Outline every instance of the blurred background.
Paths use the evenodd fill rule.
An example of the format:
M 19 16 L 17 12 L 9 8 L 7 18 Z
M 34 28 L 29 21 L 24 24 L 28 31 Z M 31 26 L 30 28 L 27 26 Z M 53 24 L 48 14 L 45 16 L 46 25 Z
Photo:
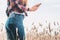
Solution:
M 27 36 L 26 37 L 29 35 L 29 36 L 31 38 L 30 36 L 32 36 L 32 34 L 31 33 L 33 32 L 33 34 L 36 33 L 36 35 L 38 34 L 38 35 L 40 35 L 40 36 L 38 36 L 38 38 L 40 38 L 41 35 L 40 35 L 40 33 L 45 35 L 45 34 L 48 34 L 48 35 L 53 35 L 53 36 L 57 34 L 60 34 L 60 0 L 28 0 L 28 4 L 27 7 L 29 7 L 29 8 L 32 7 L 34 5 L 39 3 L 42 3 L 42 5 L 39 7 L 38 10 L 34 12 L 27 12 L 28 13 L 28 16 L 27 17 L 26 16 L 24 20 L 25 31 Z M 5 32 L 5 23 L 7 19 L 6 12 L 5 12 L 7 7 L 7 0 L 0 0 L 0 35 L 3 36 L 5 35 L 6 36 L 6 34 L 4 33 Z M 30 39 L 33 40 L 34 39 L 35 40 L 34 38 Z M 2 38 L 4 40 L 4 39 Z M 60 40 L 58 39 L 58 40 Z M 3 33 L 3 34 L 2 33 Z M 2 34 L 2 35 L 1 35 Z M 4 35 L 3 34 L 4 34 Z M 35 37 L 35 36 L 34 36 Z M 37 37 L 37 36 L 36 36 Z M 49 36 L 50 37 L 50 36 Z M 38 39 L 39 40 L 39 39 Z M 51 39 L 52 40 L 52 39 Z

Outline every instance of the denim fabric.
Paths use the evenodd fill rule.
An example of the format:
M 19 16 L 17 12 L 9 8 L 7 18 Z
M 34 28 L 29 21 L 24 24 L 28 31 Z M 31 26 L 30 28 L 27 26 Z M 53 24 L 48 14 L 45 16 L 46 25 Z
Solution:
M 9 17 L 7 21 L 5 26 L 6 28 L 7 36 L 7 40 L 17 40 L 16 37 L 16 28 L 18 28 L 18 33 L 20 40 L 25 40 L 25 35 L 23 23 L 24 15 L 19 14 L 15 13 L 17 14 L 13 13 L 9 16 Z

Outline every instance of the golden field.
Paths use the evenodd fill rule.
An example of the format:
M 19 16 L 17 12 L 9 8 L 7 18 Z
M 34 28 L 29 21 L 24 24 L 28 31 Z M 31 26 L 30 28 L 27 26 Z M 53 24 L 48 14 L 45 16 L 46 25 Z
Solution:
M 26 40 L 60 40 L 60 29 L 58 30 L 57 28 L 57 31 L 53 31 L 55 29 L 51 29 L 51 24 L 49 22 L 48 27 L 42 29 L 44 31 L 40 32 L 39 33 L 38 28 L 41 27 L 42 28 L 44 26 L 41 24 L 39 24 L 39 27 L 37 27 L 33 24 L 35 23 L 32 24 L 33 26 L 29 32 L 27 27 L 26 32 L 27 30 L 26 36 Z M 6 32 L 3 27 L 1 28 L 0 29 L 0 40 L 7 40 L 6 33 Z M 58 24 L 54 23 L 55 27 L 57 24 L 59 27 L 59 22 Z M 52 33 L 52 31 L 53 32 L 53 36 Z M 4 25 L 3 23 L 2 25 Z M 39 28 L 39 30 L 40 30 L 40 29 Z

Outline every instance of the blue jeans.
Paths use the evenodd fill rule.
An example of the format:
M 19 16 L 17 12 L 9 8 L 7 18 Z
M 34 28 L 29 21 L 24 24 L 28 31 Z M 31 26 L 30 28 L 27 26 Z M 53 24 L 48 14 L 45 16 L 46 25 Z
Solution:
M 23 23 L 24 15 L 12 13 L 8 18 L 8 19 L 5 26 L 6 28 L 7 36 L 7 40 L 17 40 L 16 37 L 16 28 L 18 28 L 18 35 L 20 40 L 25 40 L 25 35 Z

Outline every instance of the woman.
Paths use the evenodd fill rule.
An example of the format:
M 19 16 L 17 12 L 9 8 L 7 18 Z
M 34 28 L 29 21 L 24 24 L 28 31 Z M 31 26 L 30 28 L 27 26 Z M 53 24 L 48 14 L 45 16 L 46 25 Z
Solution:
M 30 8 L 26 8 L 27 4 L 27 0 L 10 0 L 6 1 L 8 2 L 8 7 L 7 8 L 9 15 L 8 19 L 5 26 L 6 28 L 7 36 L 7 40 L 17 40 L 16 37 L 16 28 L 18 28 L 18 30 L 19 40 L 25 40 L 25 35 L 23 23 L 24 15 L 25 14 L 26 16 L 25 12 L 26 14 L 26 11 L 31 11 L 29 12 L 34 11 L 36 11 L 41 4 L 42 3 L 37 4 Z

